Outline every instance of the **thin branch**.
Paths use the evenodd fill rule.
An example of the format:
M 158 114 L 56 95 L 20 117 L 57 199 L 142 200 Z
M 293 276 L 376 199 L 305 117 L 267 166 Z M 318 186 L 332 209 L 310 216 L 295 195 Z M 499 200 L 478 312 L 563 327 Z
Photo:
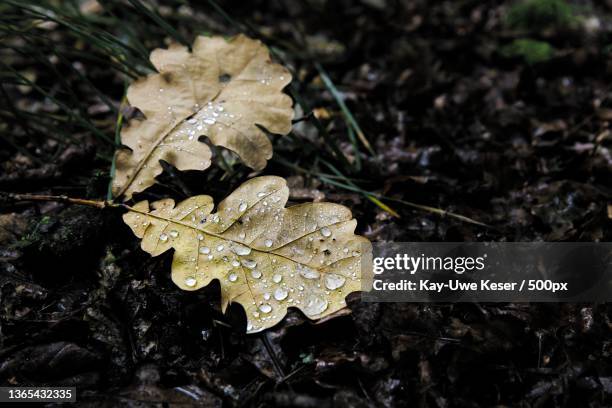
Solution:
M 58 202 L 94 207 L 102 209 L 109 207 L 124 207 L 124 204 L 117 204 L 106 201 L 91 200 L 78 198 L 74 198 L 63 195 L 48 195 L 26 194 L 8 193 L 0 192 L 0 201 L 11 201 L 15 202 L 24 201 Z

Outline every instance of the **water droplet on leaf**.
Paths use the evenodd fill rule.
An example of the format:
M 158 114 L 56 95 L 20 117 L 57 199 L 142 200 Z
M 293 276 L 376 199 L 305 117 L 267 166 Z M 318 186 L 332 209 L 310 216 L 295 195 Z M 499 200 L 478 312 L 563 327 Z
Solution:
M 259 306 L 259 310 L 263 313 L 270 313 L 272 311 L 272 307 L 268 304 L 264 304 Z
M 244 260 L 243 259 L 242 263 L 244 266 L 250 269 L 254 269 L 257 265 L 256 261 L 248 259 Z
M 245 256 L 250 254 L 252 249 L 248 247 L 240 244 L 236 243 L 232 245 L 231 250 L 236 254 L 240 256 Z
M 320 277 L 320 273 L 318 271 L 314 270 L 307 266 L 303 265 L 298 265 L 298 271 L 303 278 L 308 279 L 316 279 Z
M 277 288 L 274 293 L 274 297 L 277 301 L 281 301 L 285 299 L 288 295 L 288 293 L 286 289 L 282 288 Z
M 327 274 L 324 279 L 325 279 L 325 285 L 328 289 L 333 290 L 339 288 L 343 286 L 346 280 L 347 279 L 343 276 L 336 274 Z
M 328 307 L 328 302 L 325 298 L 318 295 L 313 294 L 306 300 L 304 305 L 302 309 L 308 315 L 316 315 L 320 314 L 325 311 Z

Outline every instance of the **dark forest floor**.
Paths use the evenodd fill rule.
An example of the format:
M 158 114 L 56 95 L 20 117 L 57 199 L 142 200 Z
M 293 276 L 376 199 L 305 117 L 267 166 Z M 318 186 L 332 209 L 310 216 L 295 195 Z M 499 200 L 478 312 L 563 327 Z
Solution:
M 293 203 L 323 199 L 348 205 L 359 222 L 357 231 L 373 241 L 612 241 L 612 138 L 609 131 L 612 118 L 612 2 L 578 2 L 551 15 L 527 14 L 507 3 L 475 1 L 283 1 L 221 2 L 229 20 L 207 1 L 192 7 L 167 5 L 157 10 L 189 42 L 198 33 L 231 34 L 244 32 L 275 48 L 278 60 L 294 70 L 293 96 L 299 95 L 314 113 L 299 107 L 297 117 L 304 116 L 290 137 L 274 139 L 275 157 L 262 174 L 282 175 L 290 180 Z M 170 279 L 171 253 L 154 258 L 144 253 L 117 211 L 48 204 L 0 202 L 0 377 L 2 384 L 76 384 L 81 406 L 247 406 L 349 407 L 372 406 L 468 407 L 508 406 L 537 407 L 612 406 L 612 321 L 607 304 L 369 304 L 352 295 L 349 314 L 315 326 L 295 312 L 265 334 L 245 336 L 243 310 L 233 306 L 225 316 L 220 312 L 218 284 L 190 294 L 179 290 Z M 16 5 L 4 4 L 2 96 L 0 127 L 0 191 L 61 194 L 105 199 L 112 146 L 117 110 L 131 114 L 120 102 L 129 78 L 108 65 L 111 59 L 94 41 L 71 35 L 63 25 L 34 28 L 31 42 L 6 29 L 10 16 L 26 13 Z M 248 177 L 251 170 L 231 160 L 227 170 L 214 165 L 205 175 L 169 171 L 159 178 L 161 183 L 141 198 L 184 197 L 199 192 L 222 198 Z M 111 19 L 87 23 L 113 33 L 128 43 L 139 37 L 146 52 L 169 41 L 169 34 L 126 2 L 110 1 L 103 12 L 93 6 L 85 12 Z M 322 77 L 328 74 L 374 149 L 374 154 L 351 140 L 350 124 Z M 399 218 L 368 200 L 363 191 L 377 193 Z M 348 159 L 339 161 L 312 116 Z M 424 205 L 468 218 L 415 208 L 408 203 Z M 140 56 L 134 51 L 125 63 L 136 70 Z M 35 84 L 14 85 L 15 72 Z M 100 56 L 100 62 L 86 59 L 85 54 Z M 26 17 L 10 24 L 26 26 Z

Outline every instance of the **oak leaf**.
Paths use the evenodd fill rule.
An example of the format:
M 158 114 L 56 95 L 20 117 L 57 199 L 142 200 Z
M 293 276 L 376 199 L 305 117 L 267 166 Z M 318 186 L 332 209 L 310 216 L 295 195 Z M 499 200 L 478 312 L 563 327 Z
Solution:
M 119 149 L 116 154 L 116 169 L 113 185 L 113 196 L 130 199 L 133 193 L 139 192 L 154 184 L 154 178 L 163 171 L 159 161 L 164 160 L 180 170 L 204 170 L 211 165 L 211 149 L 199 140 L 199 136 L 207 136 L 211 143 L 235 151 L 246 165 L 256 170 L 262 170 L 272 155 L 272 146 L 266 134 L 258 125 L 275 134 L 288 134 L 293 116 L 292 99 L 281 91 L 291 80 L 291 75 L 285 67 L 271 61 L 268 49 L 259 41 L 240 35 L 229 40 L 219 37 L 198 37 L 193 45 L 191 53 L 185 46 L 173 45 L 166 49 L 155 49 L 149 58 L 159 72 L 138 80 L 127 89 L 128 102 L 144 114 L 145 120 L 133 120 L 121 131 L 121 142 L 130 149 Z
M 173 247 L 172 280 L 183 290 L 197 290 L 217 278 L 221 284 L 223 312 L 232 301 L 241 304 L 246 312 L 248 333 L 254 333 L 275 325 L 285 316 L 288 307 L 299 308 L 309 318 L 318 320 L 346 307 L 345 298 L 349 293 L 361 290 L 361 266 L 371 258 L 371 244 L 365 237 L 354 235 L 356 224 L 349 209 L 341 205 L 330 203 L 306 203 L 285 208 L 289 193 L 285 179 L 273 176 L 264 176 L 251 179 L 240 186 L 219 204 L 215 213 L 211 213 L 214 206 L 212 198 L 206 195 L 194 196 L 177 204 L 171 199 L 163 199 L 150 204 L 146 201 L 137 202 L 123 217 L 125 222 L 142 241 L 141 248 L 155 257 Z

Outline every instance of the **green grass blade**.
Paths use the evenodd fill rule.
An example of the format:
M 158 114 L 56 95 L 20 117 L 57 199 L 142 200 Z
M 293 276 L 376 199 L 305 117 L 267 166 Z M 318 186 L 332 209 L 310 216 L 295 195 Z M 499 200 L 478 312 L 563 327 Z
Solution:
M 341 110 L 346 120 L 353 129 L 364 146 L 374 158 L 375 153 L 361 128 L 355 119 L 352 113 L 344 101 L 343 97 L 336 87 L 331 79 L 320 63 L 316 62 L 314 64 L 323 82 L 333 96 Z

